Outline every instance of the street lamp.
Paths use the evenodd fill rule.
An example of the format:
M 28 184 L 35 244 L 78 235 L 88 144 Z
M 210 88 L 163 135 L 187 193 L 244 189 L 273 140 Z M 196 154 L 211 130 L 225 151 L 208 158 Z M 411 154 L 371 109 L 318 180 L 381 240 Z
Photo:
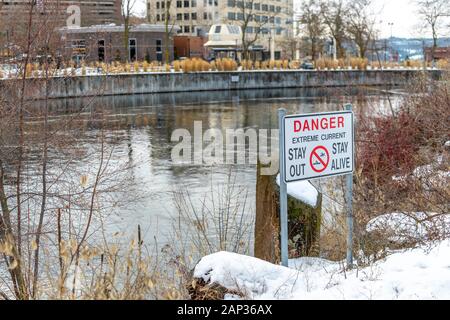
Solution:
M 388 25 L 390 26 L 390 30 L 391 34 L 390 37 L 392 40 L 393 36 L 393 29 L 394 23 L 393 22 L 389 22 Z

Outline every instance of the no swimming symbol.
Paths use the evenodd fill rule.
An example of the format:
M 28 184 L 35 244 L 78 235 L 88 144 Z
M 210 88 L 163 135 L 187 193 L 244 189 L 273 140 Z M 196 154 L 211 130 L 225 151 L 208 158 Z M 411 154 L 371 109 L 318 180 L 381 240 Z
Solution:
M 310 165 L 313 171 L 320 173 L 326 170 L 330 162 L 330 157 L 329 152 L 326 148 L 322 146 L 319 146 L 314 149 L 313 150 L 310 155 Z

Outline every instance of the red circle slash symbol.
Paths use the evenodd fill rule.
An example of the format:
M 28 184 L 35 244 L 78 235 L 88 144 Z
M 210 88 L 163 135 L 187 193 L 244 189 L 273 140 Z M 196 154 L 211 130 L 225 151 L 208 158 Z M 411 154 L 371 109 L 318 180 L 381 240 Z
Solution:
M 330 160 L 329 152 L 326 148 L 322 146 L 318 146 L 311 152 L 310 157 L 310 165 L 313 171 L 320 173 L 324 171 L 325 171 L 329 164 Z

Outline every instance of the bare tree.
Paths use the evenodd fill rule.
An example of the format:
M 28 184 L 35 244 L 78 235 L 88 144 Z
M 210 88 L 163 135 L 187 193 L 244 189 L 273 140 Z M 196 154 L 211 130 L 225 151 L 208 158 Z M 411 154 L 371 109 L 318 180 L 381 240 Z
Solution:
M 239 25 L 241 29 L 242 43 L 242 53 L 244 59 L 250 59 L 249 49 L 259 40 L 262 33 L 266 31 L 271 32 L 274 27 L 275 23 L 275 19 L 278 14 L 275 12 L 269 15 L 265 16 L 261 16 L 256 14 L 255 4 L 255 0 L 245 0 L 241 1 L 237 1 L 236 4 L 239 9 L 238 17 L 236 17 Z M 252 30 L 250 33 L 250 28 Z
M 351 2 L 350 1 L 347 11 L 347 17 L 346 22 L 347 28 L 347 32 L 351 40 L 355 43 L 358 48 L 358 54 L 361 59 L 365 57 L 371 42 L 374 38 L 375 30 L 375 15 L 370 11 L 370 7 L 372 3 L 372 0 L 356 0 Z
M 429 29 L 433 38 L 432 57 L 434 60 L 434 54 L 435 50 L 438 46 L 438 39 L 440 34 L 442 30 L 448 29 L 448 26 L 445 26 L 445 18 L 450 16 L 450 6 L 447 0 L 417 0 L 418 12 L 421 19 L 421 24 L 424 29 Z
M 299 19 L 299 23 L 304 27 L 304 34 L 309 42 L 309 52 L 312 60 L 315 61 L 318 57 L 318 56 L 322 51 L 322 41 L 325 34 L 325 26 L 318 1 L 314 0 L 309 0 L 302 3 L 301 12 Z
M 160 8 L 163 9 L 163 13 L 155 13 L 147 12 L 147 18 L 150 23 L 154 23 L 159 24 L 162 22 L 164 26 L 164 51 L 163 60 L 165 64 L 170 63 L 170 44 L 176 25 L 176 15 L 173 7 L 171 6 L 176 3 L 171 0 L 165 0 L 160 2 Z
M 343 46 L 344 41 L 346 36 L 346 31 L 345 18 L 347 6 L 345 0 L 332 0 L 328 1 L 321 1 L 321 12 L 324 22 L 329 30 L 330 34 L 333 38 L 336 49 L 337 58 L 345 58 L 345 50 Z
M 164 50 L 164 61 L 166 64 L 170 62 L 170 47 L 169 45 L 173 30 L 175 25 L 175 21 L 174 20 L 175 18 L 171 13 L 172 0 L 165 0 L 164 26 L 165 28 Z
M 122 16 L 124 24 L 124 46 L 126 54 L 126 59 L 124 60 L 128 61 L 129 59 L 129 34 L 132 24 L 131 24 L 133 16 L 133 9 L 136 3 L 136 0 L 125 0 L 123 1 L 122 2 Z
M 58 275 L 56 283 L 64 283 L 69 268 L 77 264 L 80 251 L 91 241 L 93 224 L 100 214 L 104 196 L 111 191 L 115 192 L 124 187 L 114 182 L 114 175 L 121 180 L 117 174 L 121 169 L 109 167 L 111 153 L 105 142 L 95 151 L 89 151 L 79 144 L 78 138 L 82 137 L 86 119 L 82 115 L 87 108 L 91 109 L 91 121 L 99 128 L 97 138 L 104 142 L 103 115 L 91 105 L 94 99 L 87 101 L 80 109 L 68 110 L 61 118 L 51 110 L 49 96 L 54 85 L 61 81 L 67 81 L 70 76 L 57 68 L 55 62 L 59 51 L 64 45 L 58 29 L 58 21 L 52 17 L 61 12 L 58 4 L 46 7 L 46 14 L 42 14 L 36 19 L 36 4 L 32 1 L 28 5 L 19 22 L 10 20 L 8 27 L 14 26 L 21 31 L 14 33 L 11 40 L 15 45 L 15 56 L 21 57 L 13 64 L 8 61 L 1 61 L 9 64 L 13 70 L 6 79 L 0 81 L 0 189 L 0 296 L 21 299 L 36 299 L 42 296 L 43 279 L 46 274 Z M 74 250 L 66 260 L 59 255 L 63 241 L 72 242 Z M 89 161 L 92 165 L 82 171 L 74 164 Z M 77 183 L 82 175 L 94 177 L 92 182 Z M 36 92 L 40 92 L 41 99 L 37 101 L 34 97 Z M 59 273 L 52 267 L 56 265 L 59 257 Z M 78 216 L 75 224 L 73 216 Z M 6 286 L 8 293 L 3 292 Z

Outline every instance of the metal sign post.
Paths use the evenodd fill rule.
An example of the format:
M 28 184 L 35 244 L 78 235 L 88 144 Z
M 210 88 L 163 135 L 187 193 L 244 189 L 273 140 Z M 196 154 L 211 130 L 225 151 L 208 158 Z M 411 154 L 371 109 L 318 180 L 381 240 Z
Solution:
M 283 266 L 288 267 L 288 226 L 287 203 L 287 185 L 285 177 L 286 175 L 284 162 L 285 162 L 284 156 L 285 154 L 285 132 L 284 119 L 286 115 L 286 109 L 278 109 L 279 127 L 279 157 L 280 179 L 280 212 L 281 242 L 281 260 Z
M 347 185 L 345 193 L 346 201 L 348 205 L 346 209 L 348 231 L 347 244 L 347 264 L 350 269 L 353 263 L 352 249 L 353 231 L 352 195 L 354 162 L 354 118 L 351 105 L 346 105 L 346 111 L 292 115 L 286 116 L 286 112 L 283 108 L 278 110 L 280 137 L 279 135 L 280 183 L 280 213 L 281 235 L 281 253 L 283 266 L 288 266 L 288 244 L 287 183 L 336 176 L 346 176 Z
M 347 264 L 347 268 L 351 269 L 353 266 L 353 208 L 352 204 L 353 196 L 353 173 L 349 173 L 346 177 L 346 194 L 345 194 L 347 206 L 347 246 L 347 252 L 346 256 Z M 352 104 L 346 105 L 346 110 L 352 111 Z

